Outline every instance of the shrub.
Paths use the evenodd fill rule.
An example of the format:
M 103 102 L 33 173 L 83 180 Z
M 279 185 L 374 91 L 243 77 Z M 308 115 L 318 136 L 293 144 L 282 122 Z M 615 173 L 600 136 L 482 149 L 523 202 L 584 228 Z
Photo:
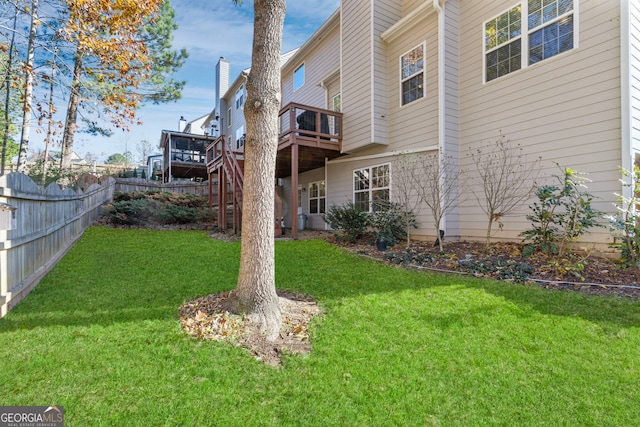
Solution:
M 534 273 L 533 267 L 526 263 L 520 263 L 513 261 L 494 258 L 488 258 L 477 260 L 462 260 L 458 263 L 460 269 L 474 275 L 481 276 L 488 276 L 503 280 L 510 280 L 516 283 L 522 283 L 526 282 L 528 277 Z
M 622 179 L 623 186 L 630 189 L 629 196 L 618 194 L 618 204 L 615 205 L 617 210 L 616 214 L 607 216 L 610 222 L 610 231 L 622 233 L 614 235 L 614 241 L 610 246 L 618 250 L 621 255 L 621 262 L 624 267 L 634 266 L 636 269 L 640 268 L 640 214 L 637 209 L 640 204 L 640 167 L 634 166 L 631 172 L 621 168 L 622 177 L 628 179 Z
M 553 175 L 558 184 L 539 187 L 535 192 L 539 202 L 534 202 L 530 208 L 534 212 L 526 217 L 534 227 L 519 234 L 531 242 L 523 249 L 523 255 L 529 256 L 538 251 L 555 254 L 562 256 L 568 243 L 576 240 L 594 226 L 601 227 L 602 224 L 597 223 L 597 218 L 603 214 L 591 206 L 593 196 L 584 190 L 589 180 L 582 174 L 570 168 L 561 169 L 562 175 Z
M 362 237 L 369 226 L 370 220 L 368 213 L 357 208 L 353 202 L 349 201 L 344 205 L 332 205 L 322 217 L 327 224 L 333 229 L 343 231 L 341 238 L 352 243 L 356 241 Z
M 371 217 L 371 227 L 374 228 L 376 241 L 381 240 L 385 241 L 388 245 L 393 245 L 407 236 L 407 225 L 414 228 L 417 227 L 415 216 L 411 211 L 406 211 L 401 204 L 391 202 L 381 201 L 374 204 L 374 211 Z
M 147 201 L 143 199 L 134 199 L 132 200 L 126 200 L 114 201 L 113 203 L 106 205 L 102 214 L 109 222 L 119 225 L 136 225 L 142 222 L 147 216 Z
M 190 194 L 183 194 L 153 191 L 134 191 L 132 192 L 115 192 L 112 203 L 105 206 L 102 216 L 111 223 L 119 225 L 138 225 L 144 222 L 167 224 L 186 224 L 212 220 L 213 214 L 207 207 L 207 198 Z
M 153 217 L 156 221 L 166 224 L 185 224 L 198 222 L 199 214 L 197 208 L 180 206 L 172 205 L 168 205 L 163 209 L 156 212 Z

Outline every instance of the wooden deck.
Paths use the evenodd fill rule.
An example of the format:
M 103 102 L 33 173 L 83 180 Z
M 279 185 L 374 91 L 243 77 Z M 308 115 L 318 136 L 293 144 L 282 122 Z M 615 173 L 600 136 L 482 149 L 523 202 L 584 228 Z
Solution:
M 275 178 L 284 178 L 291 177 L 291 188 L 298 188 L 298 174 L 323 167 L 326 159 L 333 159 L 342 155 L 342 114 L 332 111 L 295 103 L 290 103 L 279 112 L 279 141 L 276 162 Z M 218 206 L 233 205 L 233 229 L 239 231 L 241 219 L 244 153 L 230 148 L 224 136 L 221 136 L 206 147 L 206 168 L 209 179 L 209 193 L 210 205 L 214 205 L 213 194 L 213 177 L 217 176 L 218 193 L 217 202 Z M 298 237 L 297 213 L 290 218 L 293 239 Z M 276 217 L 274 221 L 278 229 L 282 204 L 280 200 L 275 200 Z M 293 190 L 289 206 L 298 206 L 298 192 Z M 219 227 L 226 228 L 227 224 L 226 213 L 224 213 L 218 219 Z M 226 212 L 220 208 L 218 212 Z

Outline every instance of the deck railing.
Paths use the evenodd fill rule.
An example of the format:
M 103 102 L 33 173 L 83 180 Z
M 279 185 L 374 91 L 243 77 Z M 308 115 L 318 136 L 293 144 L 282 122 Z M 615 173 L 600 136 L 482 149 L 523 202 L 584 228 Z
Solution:
M 279 112 L 279 147 L 280 149 L 295 143 L 302 145 L 340 150 L 342 141 L 342 113 L 301 104 L 295 103 L 289 103 Z

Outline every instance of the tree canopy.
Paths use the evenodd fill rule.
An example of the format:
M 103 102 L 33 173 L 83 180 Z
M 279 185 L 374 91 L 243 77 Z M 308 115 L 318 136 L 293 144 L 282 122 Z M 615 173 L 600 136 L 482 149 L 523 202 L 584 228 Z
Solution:
M 4 56 L 0 57 L 0 69 L 12 69 L 10 80 L 14 82 L 22 79 L 24 83 L 11 85 L 12 99 L 22 100 L 20 109 L 24 114 L 21 143 L 27 151 L 30 127 L 35 127 L 37 132 L 46 132 L 49 140 L 62 146 L 63 159 L 71 154 L 76 130 L 108 136 L 113 132 L 113 128 L 127 129 L 134 124 L 140 124 L 135 111 L 146 103 L 164 103 L 179 99 L 185 82 L 175 80 L 172 76 L 182 65 L 188 56 L 186 50 L 173 50 L 172 45 L 173 31 L 177 28 L 170 0 L 150 0 L 142 2 L 135 0 L 12 0 L 0 4 L 0 11 L 4 17 L 16 17 L 18 25 L 14 29 L 7 18 L 0 22 L 0 52 L 9 52 L 9 40 L 16 39 L 14 67 Z

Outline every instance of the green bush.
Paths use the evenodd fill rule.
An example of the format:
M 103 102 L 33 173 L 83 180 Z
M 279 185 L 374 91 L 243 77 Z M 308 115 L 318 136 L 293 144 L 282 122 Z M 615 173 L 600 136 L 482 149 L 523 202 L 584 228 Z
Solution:
M 119 225 L 137 225 L 144 221 L 147 217 L 148 208 L 147 207 L 148 202 L 144 199 L 132 199 L 126 200 L 114 201 L 113 203 L 106 205 L 102 214 L 109 222 Z
M 155 213 L 154 218 L 156 221 L 166 224 L 185 224 L 197 222 L 199 216 L 197 208 L 187 207 L 173 205 L 169 205 Z
M 541 186 L 535 191 L 538 201 L 533 203 L 530 207 L 533 213 L 525 217 L 532 223 L 532 228 L 521 233 L 525 241 L 531 241 L 523 250 L 523 255 L 529 256 L 538 251 L 549 254 L 564 255 L 567 244 L 574 241 L 594 227 L 603 227 L 596 220 L 604 214 L 590 206 L 594 196 L 585 191 L 586 185 L 589 180 L 582 174 L 570 168 L 561 168 L 562 175 L 553 175 L 558 184 Z
M 203 221 L 207 222 L 212 220 L 213 214 L 207 207 L 207 198 L 190 194 L 183 194 L 154 191 L 134 191 L 132 192 L 115 192 L 112 204 L 106 205 L 102 215 L 108 222 L 118 225 L 139 225 L 145 222 L 160 224 L 184 224 L 195 223 Z
M 633 170 L 629 171 L 621 168 L 621 172 L 624 178 L 622 181 L 624 187 L 630 188 L 629 195 L 617 194 L 618 200 L 617 210 L 616 214 L 607 216 L 610 222 L 610 231 L 617 232 L 614 236 L 614 241 L 610 246 L 619 251 L 621 256 L 620 260 L 623 267 L 631 267 L 640 268 L 640 214 L 637 209 L 640 204 L 640 168 L 634 165 Z
M 332 205 L 322 217 L 329 226 L 335 230 L 340 230 L 343 234 L 339 237 L 352 243 L 362 238 L 370 223 L 370 219 L 368 213 L 357 208 L 353 202 L 349 201 L 344 205 Z
M 407 223 L 414 228 L 417 226 L 415 216 L 411 211 L 407 212 L 402 205 L 393 202 L 381 201 L 374 204 L 374 211 L 371 217 L 370 225 L 374 229 L 376 241 L 380 240 L 384 241 L 389 245 L 394 245 L 400 240 L 405 239 L 407 235 Z

